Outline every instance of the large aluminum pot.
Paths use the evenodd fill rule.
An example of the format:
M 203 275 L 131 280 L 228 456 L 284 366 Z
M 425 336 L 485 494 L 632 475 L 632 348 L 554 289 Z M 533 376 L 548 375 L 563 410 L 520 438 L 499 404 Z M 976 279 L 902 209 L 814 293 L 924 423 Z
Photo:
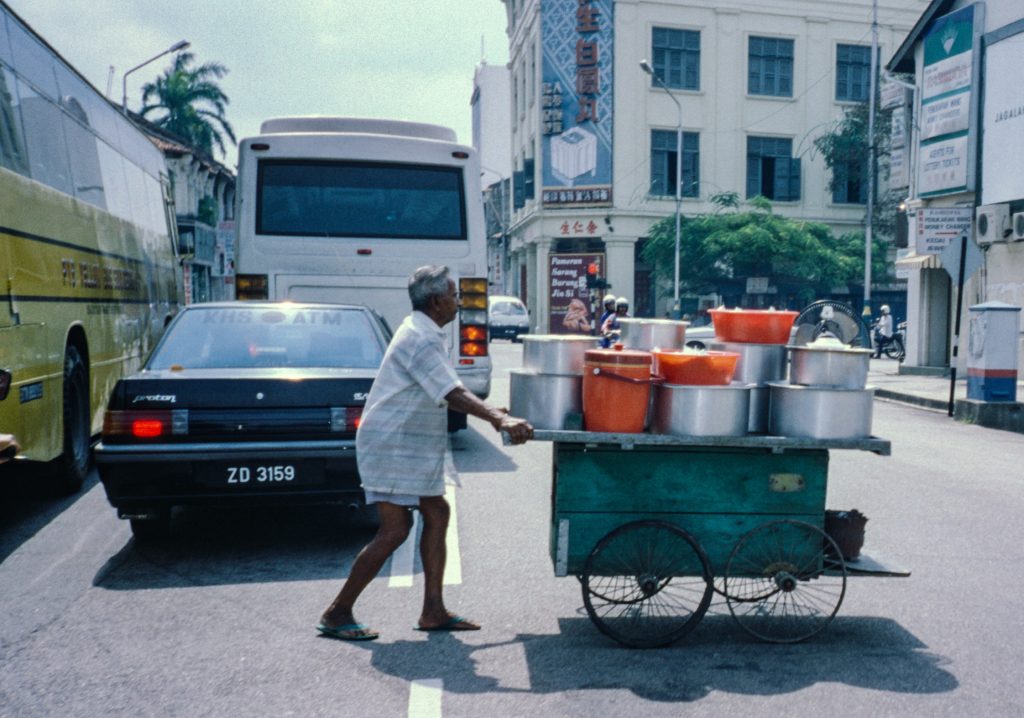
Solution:
M 769 425 L 770 397 L 770 390 L 768 385 L 760 386 L 752 385 L 750 392 L 750 407 L 748 429 L 748 433 L 763 434 L 768 433 Z
M 527 370 L 513 369 L 510 373 L 510 413 L 514 416 L 527 419 L 534 428 L 559 431 L 566 429 L 566 419 L 571 415 L 582 416 L 582 376 L 545 374 L 532 372 Z
M 587 350 L 599 347 L 599 337 L 580 335 L 523 335 L 523 368 L 537 373 L 560 375 L 577 375 L 582 376 L 584 368 L 584 355 Z
M 821 339 L 804 346 L 790 346 L 791 365 L 790 370 L 790 383 L 797 385 L 851 389 L 863 389 L 866 385 L 872 350 L 847 347 L 834 340 L 824 343 Z
M 677 385 L 667 384 L 655 385 L 651 429 L 653 433 L 692 436 L 742 436 L 747 433 L 749 420 L 749 402 L 751 386 L 736 383 L 729 385 Z
M 857 439 L 870 437 L 874 388 L 850 389 L 806 386 L 777 382 L 770 384 L 770 400 L 769 433 L 773 435 L 802 438 L 831 439 Z
M 649 351 L 656 349 L 676 350 L 684 348 L 685 343 L 685 330 L 688 325 L 687 322 L 662 319 L 623 318 L 618 320 L 620 327 L 621 342 L 625 348 Z
M 733 381 L 762 386 L 769 382 L 785 379 L 787 367 L 787 349 L 786 345 L 770 344 L 756 344 L 714 341 L 709 346 L 710 350 L 738 353 L 740 357 L 737 363 Z

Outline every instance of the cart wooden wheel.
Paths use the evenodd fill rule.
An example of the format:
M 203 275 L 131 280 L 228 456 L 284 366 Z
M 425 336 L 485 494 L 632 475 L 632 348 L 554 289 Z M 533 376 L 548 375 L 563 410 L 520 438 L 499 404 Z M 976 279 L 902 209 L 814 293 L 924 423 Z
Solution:
M 678 639 L 693 629 L 707 611 L 713 591 L 713 580 L 709 561 L 699 543 L 682 528 L 666 521 L 642 520 L 618 526 L 602 538 L 587 557 L 581 578 L 583 598 L 588 615 L 600 631 L 624 645 L 641 648 L 664 646 Z
M 724 592 L 729 610 L 738 623 L 753 636 L 769 642 L 784 643 L 798 642 L 816 634 L 831 622 L 843 600 L 846 584 L 846 567 L 836 543 L 826 534 L 811 524 L 793 520 L 780 520 L 759 526 L 745 534 L 734 547 L 727 562 L 724 580 Z

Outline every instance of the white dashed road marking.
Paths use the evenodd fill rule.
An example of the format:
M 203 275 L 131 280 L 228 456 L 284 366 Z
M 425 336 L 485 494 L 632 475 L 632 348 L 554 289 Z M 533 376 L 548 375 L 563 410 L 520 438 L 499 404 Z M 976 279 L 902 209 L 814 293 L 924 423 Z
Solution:
M 414 522 L 407 539 L 395 552 L 391 558 L 391 568 L 388 586 L 396 588 L 412 588 L 415 569 L 415 559 L 418 551 L 421 520 L 418 512 L 413 512 Z M 447 557 L 443 584 L 448 585 L 457 585 L 462 583 L 461 564 L 461 556 L 459 547 L 455 493 L 455 486 L 448 485 L 445 495 L 450 507 L 450 519 L 446 537 Z
M 408 718 L 440 718 L 442 714 L 443 679 L 424 679 L 413 681 L 410 688 Z

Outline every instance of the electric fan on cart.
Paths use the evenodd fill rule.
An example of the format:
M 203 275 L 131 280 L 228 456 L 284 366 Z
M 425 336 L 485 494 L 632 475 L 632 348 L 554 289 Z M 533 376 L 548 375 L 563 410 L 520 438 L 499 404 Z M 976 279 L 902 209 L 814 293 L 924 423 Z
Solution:
M 848 346 L 871 348 L 870 330 L 863 320 L 850 305 L 835 300 L 818 300 L 805 307 L 799 314 L 794 323 L 796 330 L 792 340 L 793 345 L 804 346 L 823 336 L 832 336 Z

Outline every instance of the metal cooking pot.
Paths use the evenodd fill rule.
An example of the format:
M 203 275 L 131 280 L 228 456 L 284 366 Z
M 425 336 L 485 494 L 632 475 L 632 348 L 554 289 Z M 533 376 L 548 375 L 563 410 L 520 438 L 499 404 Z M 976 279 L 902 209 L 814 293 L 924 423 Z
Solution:
M 683 349 L 685 342 L 685 332 L 688 322 L 660 319 L 623 318 L 618 320 L 620 326 L 621 340 L 624 348 L 650 351 L 657 348 L 670 350 Z
M 785 380 L 786 372 L 787 346 L 775 344 L 754 344 L 716 341 L 710 344 L 710 350 L 731 352 L 740 354 L 733 381 L 761 386 L 771 381 Z
M 527 419 L 536 429 L 561 430 L 566 429 L 566 420 L 571 414 L 582 415 L 582 377 L 573 375 L 558 375 L 537 373 L 526 370 L 512 369 L 510 373 L 510 415 Z
M 597 348 L 599 344 L 599 337 L 579 335 L 522 335 L 523 349 L 523 368 L 537 373 L 560 375 L 577 375 L 582 376 L 584 367 L 584 355 L 587 350 Z
M 769 433 L 773 435 L 803 438 L 830 439 L 856 439 L 870 437 L 874 388 L 846 389 L 805 386 L 776 382 L 770 384 L 770 400 Z
M 797 385 L 851 389 L 864 389 L 866 384 L 872 350 L 868 349 L 851 348 L 834 341 L 824 343 L 820 339 L 805 346 L 790 346 L 791 365 L 790 370 L 790 383 Z
M 728 385 L 681 385 L 663 384 L 654 386 L 653 415 L 651 428 L 653 433 L 694 436 L 743 436 L 748 432 L 750 385 L 734 384 Z
M 768 432 L 769 424 L 770 396 L 770 390 L 767 385 L 761 386 L 754 385 L 750 391 L 750 406 L 748 430 L 749 433 L 763 434 Z

